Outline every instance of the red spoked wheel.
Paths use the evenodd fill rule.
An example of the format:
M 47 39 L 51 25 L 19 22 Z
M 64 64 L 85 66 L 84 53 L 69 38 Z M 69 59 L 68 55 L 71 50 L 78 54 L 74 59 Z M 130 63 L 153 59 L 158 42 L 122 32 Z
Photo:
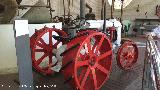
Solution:
M 75 89 L 82 90 L 97 90 L 101 88 L 101 87 L 109 77 L 110 72 L 111 68 L 112 52 L 111 48 L 111 44 L 109 40 L 106 36 L 106 35 L 100 32 L 98 32 L 94 31 L 94 32 L 84 36 L 78 37 L 74 39 L 70 42 L 67 44 L 67 48 L 68 48 L 65 53 L 61 54 L 64 56 L 63 59 L 63 67 L 64 67 L 62 71 L 67 82 L 69 82 Z M 88 32 L 87 30 L 86 32 Z
M 117 59 L 117 63 L 120 68 L 124 70 L 128 70 L 132 68 L 133 65 L 137 62 L 138 56 L 138 48 L 136 44 L 137 43 L 132 42 L 134 41 L 129 40 L 125 40 L 121 42 L 123 43 L 122 44 L 118 51 Z
M 66 36 L 66 33 L 61 30 L 53 28 L 49 28 L 45 27 L 46 28 L 43 28 L 39 30 L 38 30 L 31 36 L 30 41 L 31 52 L 32 60 L 32 65 L 35 70 L 36 71 L 44 75 L 50 75 L 54 73 L 54 69 L 58 62 L 58 60 L 56 58 L 56 52 L 57 48 L 58 48 L 64 43 L 59 41 L 58 41 L 53 38 L 52 35 L 61 36 Z

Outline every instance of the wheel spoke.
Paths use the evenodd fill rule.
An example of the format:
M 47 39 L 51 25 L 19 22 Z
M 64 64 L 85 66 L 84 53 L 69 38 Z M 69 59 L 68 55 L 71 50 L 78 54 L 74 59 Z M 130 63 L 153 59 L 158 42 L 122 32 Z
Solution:
M 51 48 L 52 46 L 52 31 L 50 29 L 49 34 L 49 44 Z
M 92 73 L 93 79 L 95 90 L 97 90 L 97 79 L 95 69 L 91 69 Z
M 107 75 L 108 75 L 109 71 L 101 65 L 99 64 L 97 64 L 97 69 L 98 69 Z
M 86 72 L 82 81 L 81 86 L 83 88 L 87 80 L 87 76 L 88 77 L 90 72 L 90 68 L 88 68 Z
M 49 47 L 51 48 L 48 48 L 52 50 L 53 49 L 52 36 L 52 32 L 53 31 L 49 30 Z M 52 62 L 52 55 L 54 54 L 50 53 L 49 54 L 49 66 Z
M 90 55 L 94 53 L 92 52 L 91 48 L 91 44 L 90 39 L 86 41 L 88 42 L 85 44 L 87 44 L 87 48 L 88 52 Z
M 87 66 L 88 64 L 88 60 L 83 60 L 85 61 L 78 61 L 77 64 L 77 68 L 84 66 Z
M 127 60 L 125 67 L 128 67 L 132 65 L 132 61 L 134 60 Z
M 49 66 L 45 67 L 43 67 L 42 70 L 48 70 L 49 68 Z
M 45 50 L 43 49 L 35 49 L 35 52 L 45 52 Z
M 122 62 L 122 63 L 125 68 L 128 64 L 128 60 L 124 59 Z
M 36 61 L 37 65 L 39 65 L 44 59 L 44 58 L 48 56 L 49 55 L 45 53 L 43 56 Z
M 127 65 L 132 63 L 132 61 L 134 60 L 130 59 L 128 60 L 127 60 L 126 64 L 127 62 Z
M 38 41 L 40 41 L 42 45 L 47 45 L 43 39 L 41 37 L 40 40 Z
M 45 45 L 44 45 L 41 43 L 37 42 L 37 46 L 41 47 L 39 48 L 44 48 L 45 49 L 46 48 Z
M 82 69 L 82 71 L 80 73 L 79 78 L 79 82 L 81 82 L 85 73 L 87 70 L 88 69 Z
M 124 67 L 128 67 L 129 65 L 128 61 L 126 60 L 122 62 L 122 66 Z
M 134 46 L 131 50 L 131 53 L 134 54 L 135 48 L 134 50 Z
M 127 46 L 129 47 L 126 47 L 126 52 L 132 52 L 132 48 L 133 49 L 131 46 Z
M 92 50 L 92 52 L 96 53 L 96 45 L 93 45 Z
M 101 47 L 104 40 L 104 37 L 102 36 L 98 44 L 96 45 L 98 45 L 95 53 L 99 52 L 98 51 Z
M 50 54 L 49 57 L 49 65 L 52 64 L 52 54 Z
M 80 52 L 79 56 L 79 60 L 83 60 L 81 59 L 85 58 L 85 53 L 83 56 Z
M 99 61 L 107 57 L 112 54 L 112 53 L 111 49 L 110 51 L 108 51 L 105 53 L 99 56 L 98 56 L 97 60 Z
M 120 57 L 121 59 L 120 60 L 121 62 L 125 62 L 126 58 L 127 57 L 122 56 Z
M 129 51 L 125 52 L 121 52 L 122 54 L 120 55 L 124 57 L 127 56 L 128 52 Z
M 57 48 L 58 44 L 60 44 L 60 42 L 58 41 L 52 46 L 55 48 Z

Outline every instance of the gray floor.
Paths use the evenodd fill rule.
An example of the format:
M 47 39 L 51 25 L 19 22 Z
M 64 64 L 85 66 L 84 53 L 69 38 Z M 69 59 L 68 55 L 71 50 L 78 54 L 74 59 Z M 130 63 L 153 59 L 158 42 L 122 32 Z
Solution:
M 109 79 L 101 89 L 102 90 L 141 90 L 142 82 L 141 83 L 142 79 L 143 63 L 144 57 L 145 47 L 143 47 L 145 42 L 143 38 L 131 38 L 137 42 L 143 42 L 141 43 L 142 44 L 138 43 L 139 49 L 139 56 L 138 61 L 135 65 L 133 69 L 129 71 L 124 71 L 120 69 L 119 68 L 116 63 L 116 60 L 113 60 L 112 67 L 112 71 Z M 55 75 L 57 76 L 45 77 L 40 75 L 36 73 L 34 73 L 34 79 L 35 89 L 38 90 L 72 90 L 72 88 L 67 84 L 63 84 L 64 80 L 62 75 L 60 74 Z M 10 74 L 8 75 L 0 75 L 0 90 L 18 90 L 19 88 L 19 86 L 17 82 L 18 78 L 18 74 Z

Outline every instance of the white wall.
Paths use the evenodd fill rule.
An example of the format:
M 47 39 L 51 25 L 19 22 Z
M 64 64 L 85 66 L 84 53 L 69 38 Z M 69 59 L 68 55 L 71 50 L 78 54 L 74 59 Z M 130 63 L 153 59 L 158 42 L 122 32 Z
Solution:
M 15 72 L 17 65 L 16 56 L 15 41 L 13 27 L 13 25 L 0 25 L 0 73 L 3 74 L 1 73 L 6 73 L 11 72 L 9 73 Z

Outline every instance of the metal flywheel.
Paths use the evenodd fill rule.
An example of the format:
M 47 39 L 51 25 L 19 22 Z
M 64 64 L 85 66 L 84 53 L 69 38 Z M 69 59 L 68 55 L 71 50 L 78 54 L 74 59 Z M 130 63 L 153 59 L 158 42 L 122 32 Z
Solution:
M 138 56 L 138 48 L 136 44 L 137 43 L 135 43 L 131 40 L 122 40 L 122 44 L 118 50 L 117 59 L 117 63 L 120 68 L 124 70 L 128 70 L 132 68 L 135 63 L 137 62 Z
M 54 35 L 59 36 L 66 36 L 66 33 L 61 30 L 54 28 L 49 28 L 45 27 L 39 30 L 36 30 L 34 34 L 31 36 L 30 41 L 32 63 L 33 68 L 38 72 L 44 75 L 50 75 L 54 73 L 56 70 L 57 72 L 60 71 L 55 68 L 58 68 L 60 64 L 59 63 L 56 57 L 57 48 L 59 48 L 63 43 L 63 42 L 55 40 L 52 36 Z
M 80 90 L 99 90 L 101 87 L 109 77 L 109 76 L 111 69 L 112 51 L 112 47 L 110 41 L 105 34 L 101 33 L 102 32 L 92 31 L 87 30 L 77 33 L 78 37 L 77 37 L 73 39 L 68 43 L 67 44 L 67 50 L 60 55 L 63 56 L 63 63 L 62 74 L 64 75 L 66 82 L 70 83 L 75 89 Z M 84 33 L 88 33 L 88 35 L 82 34 Z

